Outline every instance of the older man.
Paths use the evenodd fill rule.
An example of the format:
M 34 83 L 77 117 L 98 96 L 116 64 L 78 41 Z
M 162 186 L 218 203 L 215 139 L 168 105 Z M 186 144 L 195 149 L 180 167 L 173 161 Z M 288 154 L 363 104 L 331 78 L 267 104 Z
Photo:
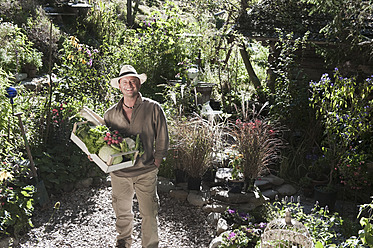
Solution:
M 162 159 L 166 156 L 169 143 L 168 130 L 165 115 L 159 103 L 150 99 L 143 97 L 139 91 L 142 85 L 147 79 L 146 74 L 137 74 L 136 70 L 130 65 L 124 65 L 121 69 L 119 77 L 112 79 L 111 84 L 114 88 L 118 88 L 122 92 L 123 96 L 120 101 L 108 109 L 104 115 L 104 119 L 106 124 L 110 129 L 119 131 L 127 135 L 135 135 L 139 134 L 144 147 L 144 154 L 136 160 L 134 166 L 123 169 L 110 173 L 112 186 L 112 202 L 116 217 L 116 229 L 118 233 L 116 247 L 131 247 L 132 242 L 133 220 L 133 214 L 132 205 L 135 192 L 139 205 L 139 209 L 142 220 L 141 231 L 142 229 L 142 246 L 147 248 L 158 247 L 159 240 L 158 235 L 158 211 L 159 201 L 156 188 L 158 168 L 161 164 Z

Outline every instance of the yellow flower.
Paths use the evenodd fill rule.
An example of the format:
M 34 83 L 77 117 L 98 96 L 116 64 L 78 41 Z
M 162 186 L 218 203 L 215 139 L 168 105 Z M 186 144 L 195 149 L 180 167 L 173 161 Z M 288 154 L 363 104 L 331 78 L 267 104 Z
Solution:
M 0 173 L 0 182 L 4 181 L 8 179 L 12 179 L 13 177 L 13 175 L 9 172 L 5 170 L 2 170 Z

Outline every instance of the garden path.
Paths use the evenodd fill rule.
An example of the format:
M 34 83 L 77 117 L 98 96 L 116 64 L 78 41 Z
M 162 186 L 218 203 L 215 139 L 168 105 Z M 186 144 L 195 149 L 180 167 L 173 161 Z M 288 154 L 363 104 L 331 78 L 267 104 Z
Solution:
M 114 214 L 111 204 L 111 187 L 101 186 L 90 188 L 81 188 L 57 197 L 52 196 L 49 206 L 44 209 L 36 209 L 32 220 L 35 227 L 20 239 L 18 247 L 72 247 L 76 248 L 83 247 L 114 247 L 116 233 L 114 224 L 115 220 Z M 161 209 L 159 213 L 160 231 L 160 248 L 166 248 L 176 247 L 181 248 L 200 247 L 198 248 L 208 247 L 209 243 L 214 237 L 214 227 L 209 226 L 206 221 L 207 214 L 200 209 L 185 202 L 180 202 L 171 198 L 168 194 L 159 192 Z M 135 240 L 133 248 L 141 248 L 140 229 L 140 219 L 138 211 L 138 205 L 135 198 L 134 203 L 135 220 L 134 229 Z M 58 200 L 60 203 L 60 208 L 53 213 L 53 206 Z

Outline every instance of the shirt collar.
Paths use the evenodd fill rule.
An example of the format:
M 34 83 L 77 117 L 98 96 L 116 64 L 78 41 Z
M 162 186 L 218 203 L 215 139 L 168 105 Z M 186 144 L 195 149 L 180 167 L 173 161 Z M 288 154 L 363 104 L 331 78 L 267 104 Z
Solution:
M 138 96 L 134 105 L 134 109 L 135 109 L 139 106 L 138 105 L 142 104 L 143 100 L 142 94 L 139 91 Z M 122 108 L 123 104 L 124 98 L 122 97 L 117 106 L 118 109 Z

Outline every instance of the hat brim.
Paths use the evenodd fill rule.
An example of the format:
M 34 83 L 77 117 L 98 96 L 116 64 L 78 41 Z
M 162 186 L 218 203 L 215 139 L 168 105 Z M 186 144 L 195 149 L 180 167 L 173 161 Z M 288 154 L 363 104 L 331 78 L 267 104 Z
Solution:
M 119 77 L 114 78 L 110 80 L 111 86 L 115 88 L 119 88 L 119 81 L 121 78 L 128 77 L 137 77 L 140 81 L 141 85 L 142 84 L 146 81 L 147 78 L 146 74 L 142 73 L 144 74 L 135 75 L 137 74 L 132 74 L 126 75 Z

